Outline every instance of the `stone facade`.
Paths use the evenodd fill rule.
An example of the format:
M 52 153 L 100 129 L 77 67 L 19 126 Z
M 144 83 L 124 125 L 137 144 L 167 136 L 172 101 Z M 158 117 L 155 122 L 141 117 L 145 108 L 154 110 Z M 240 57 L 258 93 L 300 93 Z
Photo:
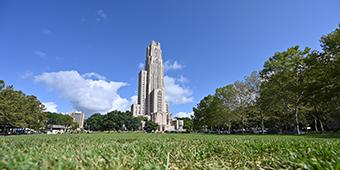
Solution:
M 159 42 L 151 41 L 146 50 L 146 59 L 145 68 L 139 72 L 138 93 L 138 98 L 137 103 L 131 106 L 131 111 L 134 116 L 144 116 L 150 119 L 159 125 L 159 131 L 166 131 L 171 129 L 171 118 L 168 107 L 168 104 L 165 98 L 164 77 L 164 69 L 162 57 L 162 51 Z

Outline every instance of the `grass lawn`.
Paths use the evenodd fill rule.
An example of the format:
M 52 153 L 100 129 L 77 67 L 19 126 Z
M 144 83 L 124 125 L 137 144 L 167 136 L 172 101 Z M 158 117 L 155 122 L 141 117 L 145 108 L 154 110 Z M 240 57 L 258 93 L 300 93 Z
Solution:
M 96 133 L 94 134 L 33 135 L 0 137 L 0 169 L 112 169 L 226 169 L 253 168 L 277 169 L 280 168 L 334 169 L 340 169 L 340 136 L 318 135 L 289 136 L 287 135 L 217 135 L 195 134 L 155 134 L 133 133 Z

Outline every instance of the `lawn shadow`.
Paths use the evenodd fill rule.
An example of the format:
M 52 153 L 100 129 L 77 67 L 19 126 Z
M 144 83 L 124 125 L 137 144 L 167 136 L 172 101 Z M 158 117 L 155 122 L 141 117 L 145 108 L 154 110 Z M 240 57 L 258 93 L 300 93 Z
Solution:
M 331 138 L 340 139 L 340 132 L 328 132 L 324 133 L 313 133 L 305 134 L 305 137 L 312 138 Z

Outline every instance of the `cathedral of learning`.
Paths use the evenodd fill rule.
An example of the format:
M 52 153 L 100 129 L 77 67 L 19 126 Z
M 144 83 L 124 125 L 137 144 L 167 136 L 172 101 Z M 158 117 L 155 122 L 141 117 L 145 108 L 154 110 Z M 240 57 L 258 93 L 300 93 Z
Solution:
M 172 119 L 169 109 L 169 104 L 166 99 L 165 95 L 164 78 L 164 69 L 162 57 L 162 51 L 159 42 L 151 41 L 146 50 L 146 56 L 145 67 L 139 72 L 138 85 L 138 98 L 137 103 L 132 105 L 131 110 L 134 117 L 141 116 L 146 117 L 159 125 L 158 131 L 183 131 L 183 120 Z

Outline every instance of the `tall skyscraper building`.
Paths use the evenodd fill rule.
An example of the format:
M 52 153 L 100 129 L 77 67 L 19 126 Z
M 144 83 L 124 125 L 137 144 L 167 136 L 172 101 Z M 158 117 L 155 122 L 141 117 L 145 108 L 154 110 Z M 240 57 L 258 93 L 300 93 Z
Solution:
M 168 108 L 167 102 L 165 98 L 164 77 L 164 69 L 162 57 L 162 51 L 159 42 L 151 41 L 146 50 L 146 57 L 145 68 L 139 72 L 138 91 L 138 97 L 137 104 L 133 104 L 131 107 L 131 111 L 134 116 L 144 116 L 150 119 L 159 125 L 159 131 L 163 131 L 170 130 L 171 117 Z
M 73 121 L 78 123 L 79 124 L 79 128 L 82 129 L 84 128 L 84 113 L 78 112 L 72 112 L 68 114 L 73 118 Z

